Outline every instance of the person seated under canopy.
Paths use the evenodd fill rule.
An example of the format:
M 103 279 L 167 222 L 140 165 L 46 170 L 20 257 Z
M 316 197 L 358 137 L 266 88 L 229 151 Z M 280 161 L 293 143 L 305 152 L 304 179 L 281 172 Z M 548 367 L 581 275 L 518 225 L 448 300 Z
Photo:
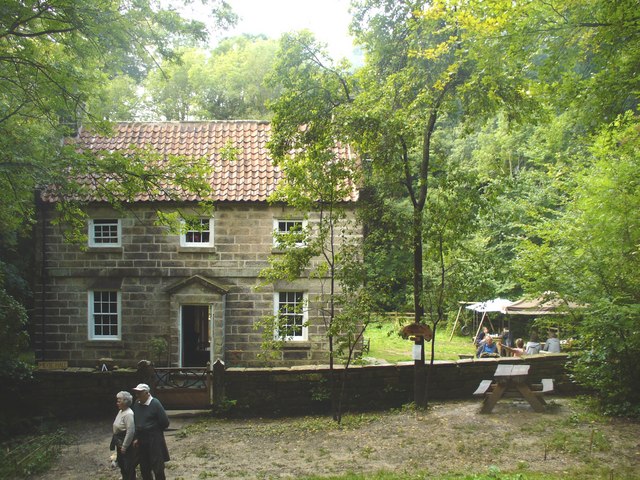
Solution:
M 548 333 L 549 337 L 545 343 L 544 347 L 542 348 L 541 352 L 550 353 L 561 353 L 560 341 L 557 337 L 556 331 L 549 329 Z
M 493 339 L 490 335 L 486 335 L 483 343 L 478 348 L 476 353 L 476 357 L 480 358 L 485 357 L 498 357 L 499 355 L 496 344 L 494 343 Z

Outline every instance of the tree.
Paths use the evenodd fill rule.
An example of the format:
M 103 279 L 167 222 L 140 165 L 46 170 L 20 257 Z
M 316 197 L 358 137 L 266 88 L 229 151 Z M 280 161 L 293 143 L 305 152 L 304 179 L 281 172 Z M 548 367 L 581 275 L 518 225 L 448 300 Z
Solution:
M 578 380 L 597 391 L 605 412 L 639 416 L 640 391 L 634 379 L 639 375 L 640 341 L 637 326 L 640 319 L 640 283 L 638 251 L 640 232 L 638 228 L 640 202 L 638 152 L 640 145 L 640 121 L 631 113 L 627 113 L 602 129 L 587 152 L 589 158 L 581 168 L 575 161 L 576 171 L 572 176 L 564 211 L 530 227 L 528 240 L 521 243 L 518 264 L 531 292 L 550 287 L 570 298 L 575 298 L 590 306 L 584 313 L 585 317 L 578 330 L 580 337 L 579 346 L 585 351 L 577 356 L 575 371 Z
M 486 202 L 479 210 L 477 236 L 495 261 L 491 264 L 484 262 L 480 250 L 475 257 L 477 265 L 487 265 L 485 275 L 491 288 L 521 291 L 535 296 L 550 289 L 590 307 L 568 318 L 586 352 L 574 358 L 575 378 L 596 391 L 606 412 L 637 415 L 638 393 L 629 377 L 639 374 L 633 367 L 638 356 L 638 342 L 633 325 L 637 325 L 638 302 L 633 290 L 637 285 L 635 209 L 636 181 L 631 151 L 637 148 L 637 120 L 639 81 L 635 72 L 640 53 L 637 23 L 637 1 L 608 2 L 579 0 L 571 2 L 522 2 L 505 17 L 493 15 L 500 35 L 492 39 L 506 55 L 510 64 L 525 66 L 528 95 L 539 100 L 541 107 L 525 115 L 526 125 L 517 125 L 505 110 L 477 131 L 458 140 L 465 145 L 467 166 L 478 171 L 479 187 Z
M 202 88 L 197 103 L 199 114 L 202 118 L 221 119 L 270 119 L 271 113 L 266 104 L 277 97 L 277 87 L 266 83 L 266 78 L 276 62 L 276 56 L 279 41 L 259 36 L 244 35 L 225 39 L 213 51 L 205 69 L 195 78 Z
M 210 51 L 198 48 L 186 48 L 178 59 L 170 59 L 150 72 L 144 83 L 148 99 L 147 110 L 167 120 L 211 119 L 267 119 L 270 115 L 266 103 L 276 97 L 276 91 L 265 84 L 265 78 L 275 61 L 277 42 L 261 36 L 255 37 L 244 35 L 223 40 L 218 46 Z
M 147 109 L 157 117 L 171 121 L 183 121 L 192 119 L 195 115 L 196 109 L 195 103 L 201 94 L 199 83 L 195 77 L 197 72 L 204 69 L 206 55 L 203 50 L 191 48 L 185 50 L 178 59 L 170 59 L 159 67 L 150 72 L 145 81 L 145 88 L 148 99 Z
M 17 297 L 21 302 L 28 303 L 29 294 L 20 276 L 7 274 L 11 264 L 22 259 L 16 255 L 28 241 L 30 229 L 34 219 L 36 189 L 45 185 L 57 185 L 57 193 L 64 198 L 77 198 L 82 187 L 72 179 L 91 173 L 98 179 L 114 174 L 122 183 L 117 185 L 120 193 L 133 189 L 153 189 L 158 176 L 167 173 L 142 162 L 118 155 L 91 156 L 77 152 L 74 147 L 60 142 L 65 137 L 71 135 L 80 124 L 93 128 L 106 128 L 100 121 L 109 116 L 101 106 L 98 118 L 89 110 L 96 104 L 90 100 L 95 91 L 103 91 L 107 81 L 125 74 L 138 79 L 157 58 L 174 56 L 173 46 L 182 38 L 205 39 L 204 24 L 184 20 L 173 11 L 156 8 L 154 2 L 32 0 L 6 3 L 0 13 L 0 105 L 0 238 L 3 246 L 0 267 L 0 290 L 11 294 L 2 296 L 3 304 Z M 232 18 L 224 1 L 213 1 L 213 11 L 222 22 Z M 77 203 L 67 202 L 67 213 L 79 212 Z M 107 185 L 116 186 L 115 182 L 103 182 L 104 192 L 108 191 Z M 196 184 L 185 175 L 181 177 L 194 188 Z M 28 267 L 21 271 L 31 275 Z
M 317 215 L 317 220 L 309 231 L 294 231 L 278 237 L 285 247 L 284 253 L 269 258 L 270 266 L 261 272 L 266 281 L 291 280 L 307 275 L 321 281 L 323 291 L 315 301 L 321 305 L 319 315 L 323 320 L 328 339 L 333 419 L 340 422 L 342 414 L 342 401 L 348 368 L 370 318 L 370 298 L 364 289 L 361 246 L 345 202 L 353 198 L 359 175 L 359 165 L 355 155 L 350 155 L 343 129 L 333 113 L 341 103 L 350 102 L 350 87 L 344 65 L 333 68 L 330 60 L 308 31 L 284 36 L 281 41 L 281 53 L 271 80 L 282 89 L 282 96 L 274 103 L 273 134 L 269 147 L 275 162 L 285 174 L 271 200 L 284 203 L 307 215 Z M 273 345 L 273 331 L 279 331 L 281 336 L 275 343 L 280 344 L 287 332 L 277 327 L 280 318 L 277 314 L 262 325 L 268 347 Z M 338 382 L 335 362 L 337 357 L 345 357 L 345 367 Z
M 435 223 L 428 201 L 436 198 L 428 194 L 435 170 L 447 171 L 447 163 L 440 133 L 444 128 L 455 128 L 456 123 L 469 126 L 468 116 L 475 118 L 503 107 L 510 112 L 528 108 L 521 77 L 506 70 L 506 65 L 495 61 L 501 47 L 487 41 L 496 33 L 490 19 L 503 12 L 491 10 L 481 2 L 363 0 L 354 2 L 355 19 L 352 25 L 356 38 L 367 54 L 367 64 L 358 74 L 361 92 L 354 101 L 351 127 L 359 133 L 353 135 L 361 151 L 371 158 L 373 171 L 387 182 L 397 183 L 405 188 L 412 207 L 411 232 L 413 259 L 413 303 L 415 324 L 424 321 L 426 287 L 431 292 L 433 285 L 424 285 L 425 245 L 434 244 L 424 237 L 427 232 L 436 233 L 435 228 L 425 229 L 426 215 Z M 444 297 L 436 294 L 438 305 L 431 304 L 437 316 L 432 317 L 434 328 L 444 317 Z M 443 264 L 440 260 L 439 292 L 444 292 Z M 419 405 L 424 405 L 423 395 L 417 391 L 416 398 Z

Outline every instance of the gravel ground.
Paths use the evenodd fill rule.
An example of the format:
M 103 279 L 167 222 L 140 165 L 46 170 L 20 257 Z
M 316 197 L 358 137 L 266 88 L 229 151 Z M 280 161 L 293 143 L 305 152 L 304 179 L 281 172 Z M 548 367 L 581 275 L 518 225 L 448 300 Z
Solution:
M 433 403 L 427 412 L 400 411 L 367 414 L 361 417 L 347 417 L 340 429 L 328 418 L 313 417 L 272 419 L 223 419 L 189 416 L 170 411 L 171 425 L 166 437 L 172 459 L 167 465 L 167 477 L 175 479 L 219 478 L 264 479 L 299 478 L 311 475 L 329 476 L 352 472 L 366 473 L 384 470 L 409 473 L 420 472 L 427 478 L 446 473 L 484 473 L 496 468 L 503 472 L 537 472 L 554 473 L 564 478 L 640 479 L 640 423 L 630 421 L 598 419 L 582 413 L 575 399 L 554 397 L 547 414 L 534 413 L 525 402 L 512 399 L 502 400 L 490 415 L 479 415 L 480 401 L 474 400 Z M 119 479 L 119 471 L 110 467 L 109 456 L 110 422 L 78 422 L 65 424 L 69 437 L 69 444 L 63 447 L 61 456 L 49 472 L 36 478 L 42 480 L 77 479 Z

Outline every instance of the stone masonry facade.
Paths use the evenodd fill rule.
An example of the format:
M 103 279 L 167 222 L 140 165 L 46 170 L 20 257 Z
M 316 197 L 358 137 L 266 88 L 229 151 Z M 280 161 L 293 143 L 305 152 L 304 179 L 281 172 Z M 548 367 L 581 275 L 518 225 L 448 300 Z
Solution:
M 160 365 L 163 361 L 153 358 L 150 340 L 159 337 L 165 339 L 169 348 L 166 357 L 169 366 L 182 366 L 181 350 L 183 346 L 180 318 L 182 305 L 202 305 L 208 308 L 211 322 L 209 351 L 210 360 L 222 359 L 228 366 L 301 365 L 327 363 L 327 338 L 314 304 L 321 289 L 320 280 L 305 278 L 257 288 L 261 282 L 259 272 L 266 267 L 269 255 L 278 254 L 273 245 L 274 219 L 300 217 L 283 206 L 271 206 L 264 202 L 217 203 L 213 216 L 213 246 L 205 248 L 181 247 L 179 234 L 170 232 L 168 227 L 157 224 L 156 204 L 138 203 L 124 214 L 98 203 L 88 210 L 89 218 L 118 218 L 121 226 L 121 246 L 95 248 L 64 241 L 62 228 L 50 222 L 55 214 L 52 205 L 43 205 L 38 244 L 43 274 L 36 293 L 37 304 L 33 318 L 33 330 L 37 351 L 43 360 L 64 361 L 75 367 L 96 367 L 102 358 L 112 358 L 120 367 L 134 367 L 140 360 L 151 359 Z M 254 327 L 259 319 L 274 314 L 274 291 L 304 291 L 308 298 L 308 337 L 306 341 L 287 342 L 275 360 L 266 361 L 260 356 L 262 333 Z M 90 339 L 88 292 L 97 289 L 117 290 L 120 294 L 120 338 L 114 340 Z M 163 209 L 178 208 L 187 212 L 190 205 L 163 205 Z

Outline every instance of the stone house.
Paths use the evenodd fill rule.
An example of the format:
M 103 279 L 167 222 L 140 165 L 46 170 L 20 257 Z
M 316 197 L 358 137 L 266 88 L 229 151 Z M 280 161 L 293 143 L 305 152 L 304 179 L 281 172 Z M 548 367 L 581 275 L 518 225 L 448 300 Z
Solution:
M 211 180 L 215 193 L 213 213 L 175 233 L 157 222 L 157 212 L 195 211 L 199 199 L 185 196 L 179 199 L 153 198 L 142 195 L 124 211 L 97 200 L 88 203 L 87 242 L 81 245 L 64 241 L 61 226 L 54 224 L 56 197 L 44 195 L 40 203 L 37 247 L 41 276 L 37 289 L 32 331 L 37 355 L 41 360 L 66 362 L 71 367 L 95 367 L 101 358 L 112 358 L 118 366 L 135 366 L 141 359 L 150 359 L 160 366 L 203 366 L 220 358 L 229 366 L 258 366 L 266 364 L 259 354 L 263 334 L 253 326 L 261 318 L 285 311 L 291 334 L 274 363 L 285 366 L 327 363 L 327 339 L 314 302 L 321 289 L 320 281 L 306 277 L 257 289 L 260 271 L 267 266 L 268 257 L 279 252 L 273 233 L 304 224 L 311 226 L 318 216 L 305 218 L 286 206 L 266 202 L 283 175 L 271 160 L 266 146 L 270 133 L 270 123 L 257 121 L 213 121 L 204 122 L 118 123 L 113 136 L 105 137 L 81 130 L 74 142 L 95 152 L 123 150 L 131 146 L 151 148 L 163 154 L 208 157 L 216 169 Z M 222 159 L 221 149 L 233 146 L 238 157 L 231 161 Z M 352 155 L 348 147 L 337 147 L 338 155 Z M 355 206 L 358 195 L 356 189 L 346 204 Z

